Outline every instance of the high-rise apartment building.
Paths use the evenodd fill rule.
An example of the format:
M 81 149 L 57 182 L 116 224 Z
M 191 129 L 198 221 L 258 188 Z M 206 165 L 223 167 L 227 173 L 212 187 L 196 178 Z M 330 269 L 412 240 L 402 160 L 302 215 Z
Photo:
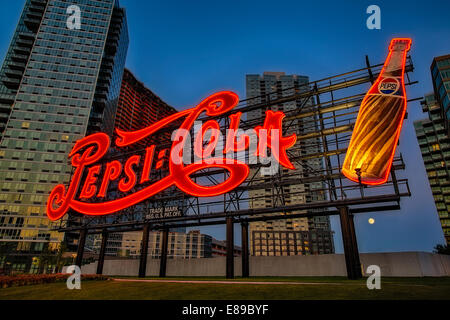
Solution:
M 443 116 L 443 109 L 440 103 L 436 99 L 435 93 L 424 96 L 425 98 L 421 103 L 423 112 L 429 114 L 427 119 L 415 121 L 414 125 L 419 145 L 435 203 L 446 241 L 450 244 L 450 174 L 449 170 L 450 166 L 450 138 L 445 127 L 445 120 Z
M 446 55 L 434 58 L 430 68 L 431 72 L 435 98 L 439 104 L 441 108 L 441 112 L 442 116 L 445 120 L 444 124 L 448 134 L 450 134 L 450 55 Z
M 250 223 L 250 254 L 255 255 L 266 255 L 273 256 L 302 254 L 302 250 L 295 250 L 296 246 L 288 245 L 290 238 L 280 238 L 276 241 L 281 245 L 271 246 L 270 241 L 274 231 L 311 231 L 318 230 L 330 232 L 330 225 L 328 216 L 304 218 L 254 222 Z M 287 75 L 283 72 L 266 72 L 262 75 L 246 75 L 246 94 L 249 106 L 278 99 L 309 90 L 309 77 L 297 75 Z M 249 191 L 250 207 L 256 209 L 286 205 L 292 205 L 325 200 L 322 182 L 312 182 L 310 183 L 293 184 L 277 188 L 269 188 Z M 315 175 L 323 171 L 323 166 L 321 158 L 305 157 L 305 155 L 320 153 L 317 138 L 297 140 L 296 144 L 291 149 L 290 154 L 294 157 L 304 156 L 301 163 L 294 162 L 295 170 L 290 170 L 280 166 L 278 174 L 291 179 L 301 178 Z M 285 135 L 296 133 L 298 137 L 311 132 L 317 131 L 318 123 L 314 115 L 294 120 L 285 128 Z M 286 113 L 301 109 L 304 113 L 313 105 L 314 101 L 311 97 L 308 101 L 294 101 L 271 105 L 270 109 L 274 111 L 282 111 Z M 247 120 L 261 125 L 265 116 L 266 109 L 259 108 L 248 112 Z M 332 237 L 327 237 L 327 245 L 317 246 L 317 253 L 334 253 Z M 272 177 L 260 175 L 258 179 L 262 182 L 270 184 Z M 258 250 L 255 251 L 255 235 L 263 239 L 264 243 L 258 243 Z M 294 211 L 287 214 L 294 214 L 307 213 L 306 211 Z M 267 231 L 263 238 L 261 233 Z M 253 176 L 255 172 L 251 172 L 249 176 Z M 315 245 L 313 239 L 311 246 Z
M 55 184 L 68 183 L 72 169 L 68 162 L 68 155 L 75 141 L 90 133 L 101 131 L 113 135 L 114 121 L 128 46 L 128 33 L 125 12 L 119 5 L 118 0 L 26 0 L 24 8 L 0 73 L 0 129 L 2 136 L 0 144 L 0 244 L 9 257 L 14 269 L 27 270 L 33 256 L 38 255 L 45 247 L 56 249 L 64 235 L 51 230 L 51 224 L 46 215 L 45 207 L 49 192 Z M 69 27 L 67 22 L 70 15 L 67 8 L 75 4 L 81 11 L 80 29 Z
M 433 59 L 430 69 L 431 73 L 434 92 L 425 96 L 425 99 L 421 103 L 423 112 L 427 113 L 428 118 L 414 122 L 416 133 L 430 185 L 445 238 L 447 243 L 450 243 L 450 170 L 450 129 L 449 125 L 450 117 L 450 55 L 444 55 Z
M 119 100 L 119 104 L 116 115 L 115 122 L 115 127 L 124 131 L 133 131 L 142 129 L 168 116 L 177 112 L 177 110 L 166 103 L 149 89 L 133 75 L 133 73 L 127 69 L 125 69 L 122 82 Z

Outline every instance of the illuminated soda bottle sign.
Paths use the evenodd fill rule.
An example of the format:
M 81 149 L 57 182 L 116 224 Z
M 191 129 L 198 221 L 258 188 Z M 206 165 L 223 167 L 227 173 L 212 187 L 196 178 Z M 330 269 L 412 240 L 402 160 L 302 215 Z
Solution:
M 411 45 L 411 39 L 403 38 L 396 38 L 391 41 L 389 48 L 389 53 L 383 68 L 378 78 L 367 93 L 362 102 L 342 168 L 342 172 L 349 180 L 369 185 L 377 185 L 385 183 L 388 179 L 405 114 L 407 102 L 404 81 L 404 77 L 406 57 Z
M 163 150 L 155 154 L 156 145 L 147 146 L 144 155 L 134 154 L 120 161 L 116 160 L 103 163 L 111 144 L 109 136 L 103 133 L 92 134 L 76 142 L 69 155 L 74 171 L 69 186 L 58 185 L 52 190 L 47 203 L 47 216 L 54 221 L 60 219 L 71 209 L 85 215 L 98 216 L 111 214 L 135 205 L 173 186 L 190 195 L 197 197 L 210 197 L 227 193 L 242 184 L 248 176 L 250 171 L 249 166 L 242 161 L 227 157 L 227 153 L 249 150 L 249 136 L 228 134 L 222 156 L 211 155 L 218 143 L 217 139 L 211 138 L 208 144 L 204 147 L 203 139 L 207 131 L 213 129 L 219 132 L 220 126 L 217 120 L 209 120 L 204 123 L 200 132 L 195 136 L 194 151 L 202 154 L 202 159 L 186 166 L 183 162 L 183 151 L 191 139 L 188 135 L 199 116 L 204 112 L 209 117 L 218 117 L 228 113 L 240 102 L 238 97 L 234 92 L 224 91 L 212 95 L 201 102 L 197 107 L 180 112 L 163 119 L 144 129 L 132 132 L 117 131 L 118 137 L 115 141 L 115 146 L 120 149 L 139 144 L 169 125 L 182 120 L 180 128 L 176 130 L 170 150 Z M 272 156 L 283 166 L 289 169 L 295 169 L 285 151 L 296 143 L 296 135 L 282 136 L 282 121 L 285 116 L 283 112 L 267 110 L 263 125 L 253 129 L 259 140 L 254 154 L 264 156 L 269 148 Z M 216 168 L 225 170 L 228 174 L 224 181 L 212 186 L 203 186 L 193 181 L 190 176 L 202 170 Z M 149 176 L 152 168 L 158 169 L 162 167 L 164 161 L 168 161 L 168 175 L 157 181 L 150 184 Z M 120 192 L 118 198 L 110 201 L 106 200 L 109 187 L 113 181 Z M 237 112 L 229 116 L 230 127 L 234 132 L 238 130 L 241 114 Z M 274 140 L 277 144 L 275 148 Z

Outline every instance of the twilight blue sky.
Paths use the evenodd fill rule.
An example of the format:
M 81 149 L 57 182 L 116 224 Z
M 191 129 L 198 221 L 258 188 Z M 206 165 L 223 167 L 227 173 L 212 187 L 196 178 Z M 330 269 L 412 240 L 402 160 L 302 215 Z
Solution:
M 367 53 L 373 63 L 383 62 L 386 56 L 388 43 L 393 36 L 411 37 L 413 41 L 411 52 L 415 68 L 412 78 L 420 83 L 407 89 L 408 98 L 420 97 L 432 90 L 429 67 L 433 57 L 450 53 L 450 24 L 449 20 L 450 4 L 449 0 L 407 1 L 358 1 L 283 1 L 250 1 L 240 0 L 214 1 L 161 1 L 121 0 L 121 4 L 127 9 L 130 37 L 127 65 L 148 87 L 168 103 L 179 109 L 194 105 L 209 94 L 222 89 L 234 90 L 241 98 L 245 98 L 245 74 L 273 71 L 307 75 L 314 80 L 364 67 L 364 58 Z M 434 245 L 445 241 L 443 236 L 414 131 L 413 121 L 424 117 L 417 101 L 408 106 L 409 117 L 404 124 L 399 151 L 403 153 L 407 168 L 403 176 L 408 177 L 413 197 L 401 201 L 402 211 L 356 215 L 355 222 L 360 252 L 411 251 L 431 251 Z M 15 1 L 1 0 L 2 8 L 0 15 L 0 58 L 3 59 L 25 0 Z M 366 9 L 371 3 L 381 7 L 381 30 L 367 30 L 366 25 Z M 338 218 L 332 217 L 332 226 L 335 233 L 336 252 L 342 252 L 342 240 L 340 235 Z M 219 239 L 225 239 L 225 226 L 202 228 L 202 232 L 208 233 Z M 370 216 L 377 222 L 370 226 L 367 221 Z M 240 234 L 236 231 L 236 242 L 240 244 Z

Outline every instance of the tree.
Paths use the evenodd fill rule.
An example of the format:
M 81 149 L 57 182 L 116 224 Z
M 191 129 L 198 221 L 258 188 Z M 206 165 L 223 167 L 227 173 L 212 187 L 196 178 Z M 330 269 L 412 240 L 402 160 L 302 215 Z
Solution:
M 15 251 L 15 247 L 14 243 L 10 242 L 3 242 L 1 243 L 0 244 L 0 274 L 9 274 L 10 270 L 11 262 L 11 254 Z
M 66 241 L 61 241 L 58 251 L 56 255 L 56 268 L 55 272 L 57 273 L 61 271 L 63 266 L 65 265 L 67 259 L 64 259 L 63 256 L 64 254 L 67 250 L 67 246 L 65 242 Z
M 63 257 L 64 254 L 67 250 L 67 244 L 62 240 L 57 249 L 51 250 L 48 243 L 45 244 L 43 249 L 39 257 L 39 273 L 43 273 L 46 268 L 50 266 L 53 267 L 53 272 L 57 273 L 61 271 L 63 267 L 67 262 L 68 259 Z
M 445 245 L 439 244 L 434 247 L 434 253 L 448 255 L 450 255 L 450 247 L 449 245 Z
M 55 252 L 50 249 L 49 244 L 50 243 L 45 243 L 43 249 L 40 254 L 39 258 L 39 262 L 38 273 L 40 274 L 44 273 L 45 270 L 46 272 L 46 268 L 48 265 L 52 265 L 55 259 Z

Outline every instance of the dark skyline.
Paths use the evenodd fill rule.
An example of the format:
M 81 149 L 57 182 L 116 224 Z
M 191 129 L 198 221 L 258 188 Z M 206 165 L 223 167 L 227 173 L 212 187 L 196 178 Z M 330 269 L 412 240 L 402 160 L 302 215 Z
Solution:
M 245 74 L 260 74 L 265 71 L 282 71 L 288 74 L 304 74 L 315 80 L 363 67 L 366 53 L 373 63 L 382 63 L 386 57 L 388 43 L 393 36 L 411 37 L 413 42 L 411 52 L 415 68 L 411 80 L 420 82 L 407 88 L 408 98 L 422 97 L 433 90 L 429 68 L 433 57 L 450 53 L 448 13 L 450 9 L 449 1 L 434 1 L 411 3 L 407 1 L 378 1 L 381 11 L 381 30 L 367 30 L 366 25 L 366 8 L 373 3 L 366 1 L 271 2 L 265 1 L 198 1 L 194 3 L 183 1 L 152 2 L 133 0 L 121 0 L 121 5 L 127 9 L 130 39 L 127 67 L 156 94 L 166 102 L 179 110 L 192 106 L 211 93 L 224 89 L 235 91 L 241 98 L 245 99 Z M 357 215 L 354 219 L 360 252 L 399 251 L 431 251 L 434 245 L 445 242 L 442 232 L 413 127 L 413 121 L 427 117 L 422 112 L 418 101 L 408 105 L 408 118 L 405 122 L 400 139 L 400 148 L 406 163 L 405 175 L 409 180 L 413 197 L 401 200 L 401 211 Z M 3 1 L 0 25 L 3 31 L 0 37 L 0 56 L 3 61 L 24 1 Z M 203 232 L 220 239 L 225 238 L 225 227 L 201 228 Z M 336 233 L 336 252 L 342 252 L 338 218 L 332 217 L 332 228 Z M 369 216 L 375 218 L 375 224 L 368 225 Z M 236 241 L 240 243 L 240 233 L 236 231 Z

